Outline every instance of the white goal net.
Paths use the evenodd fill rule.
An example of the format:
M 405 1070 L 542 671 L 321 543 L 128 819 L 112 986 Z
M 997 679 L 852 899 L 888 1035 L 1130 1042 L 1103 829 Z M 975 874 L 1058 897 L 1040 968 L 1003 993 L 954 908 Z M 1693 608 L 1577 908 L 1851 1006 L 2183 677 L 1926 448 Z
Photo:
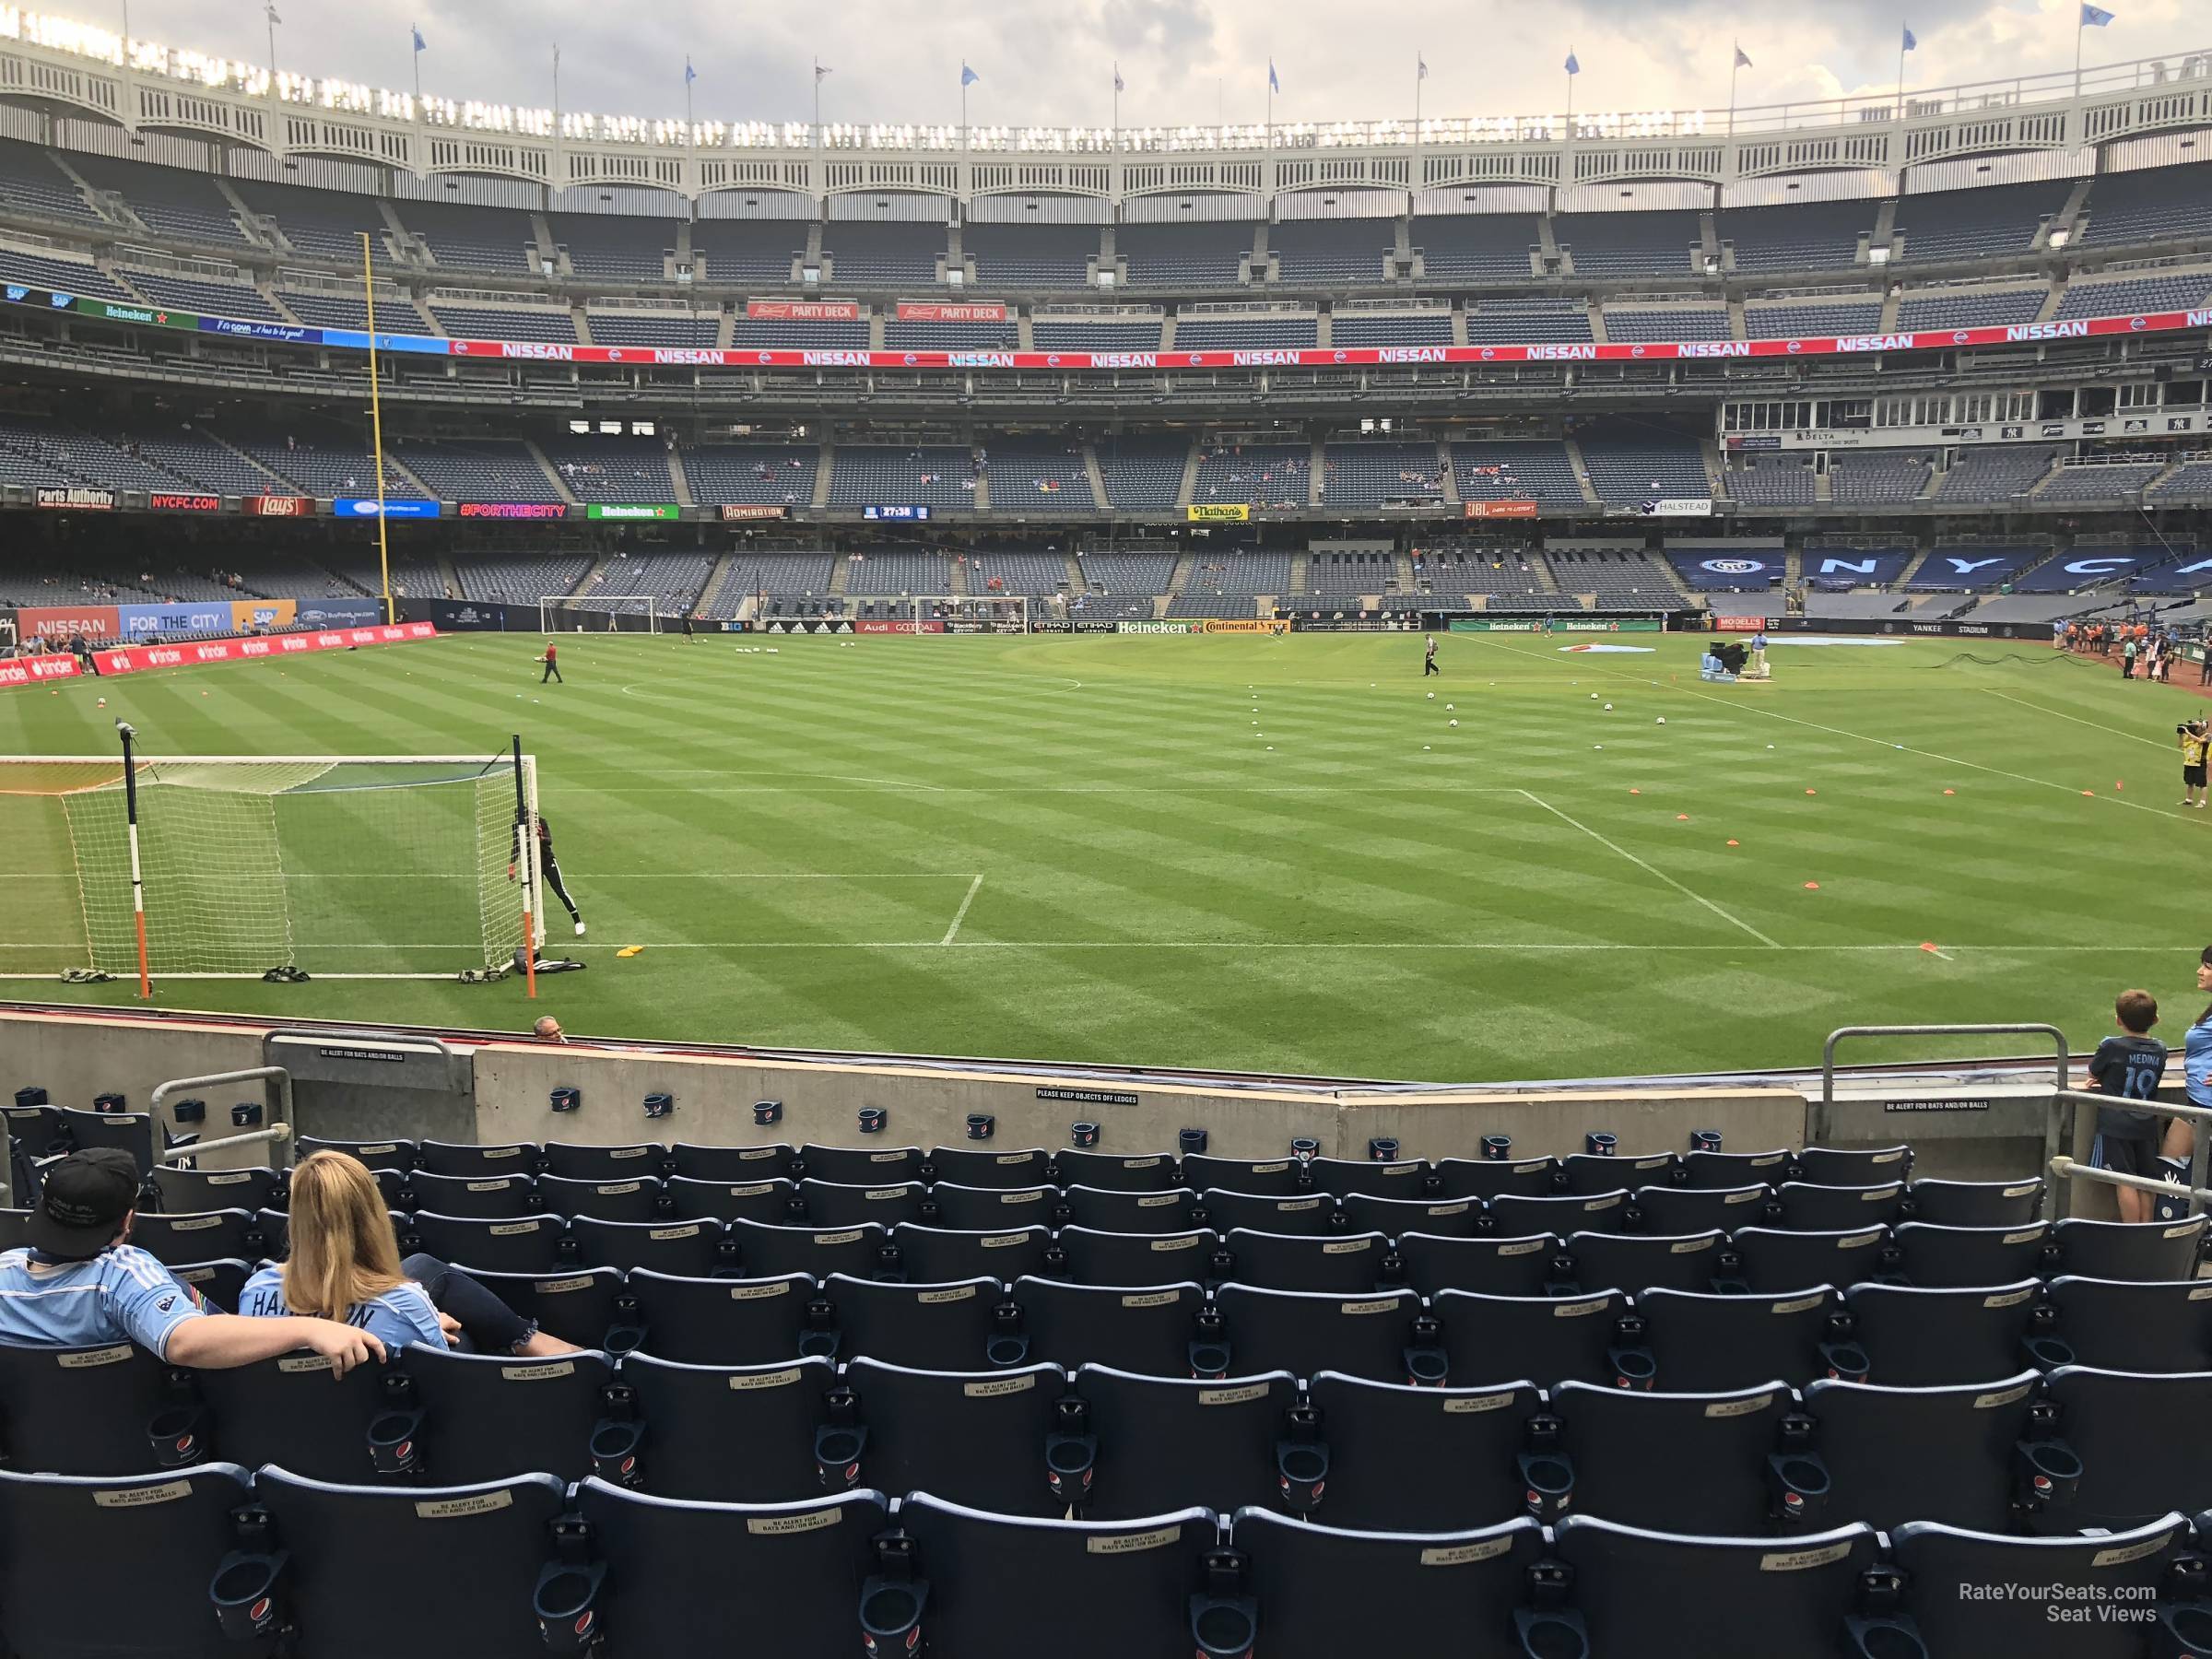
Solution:
M 577 632 L 660 632 L 663 624 L 656 596 L 593 593 L 576 596 L 540 596 L 541 632 L 551 635 Z
M 277 967 L 335 977 L 451 977 L 465 970 L 508 965 L 524 941 L 524 911 L 537 892 L 535 837 L 517 829 L 535 817 L 535 758 L 494 757 L 139 757 L 135 766 L 137 849 L 143 881 L 147 965 L 154 977 L 258 977 Z M 15 939 L 0 943 L 0 973 L 19 977 L 79 966 L 135 978 L 141 968 L 132 888 L 129 793 L 121 759 L 0 758 L 0 829 L 18 848 Z M 533 946 L 543 941 L 542 919 L 533 915 Z

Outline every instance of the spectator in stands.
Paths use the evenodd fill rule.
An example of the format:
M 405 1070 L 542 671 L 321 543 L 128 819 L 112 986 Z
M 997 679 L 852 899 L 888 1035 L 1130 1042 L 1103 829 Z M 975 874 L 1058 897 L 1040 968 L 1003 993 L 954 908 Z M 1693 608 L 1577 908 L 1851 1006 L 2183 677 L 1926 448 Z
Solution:
M 370 1359 L 384 1360 L 388 1350 L 375 1333 L 315 1316 L 257 1320 L 211 1311 L 150 1254 L 128 1243 L 141 1179 L 135 1159 L 120 1148 L 94 1148 L 69 1155 L 46 1168 L 40 1199 L 24 1224 L 29 1245 L 0 1253 L 0 1339 L 24 1345 L 76 1347 L 134 1342 L 170 1365 L 227 1370 L 306 1348 L 328 1359 L 337 1376 Z
M 364 1329 L 390 1350 L 416 1342 L 441 1348 L 450 1343 L 489 1353 L 547 1358 L 578 1350 L 539 1331 L 468 1275 L 423 1253 L 400 1259 L 394 1231 L 376 1179 L 360 1161 L 343 1152 L 320 1149 L 295 1166 L 289 1185 L 288 1261 L 265 1265 L 249 1280 L 241 1299 L 241 1313 L 251 1319 L 305 1313 Z
M 548 1015 L 539 1018 L 534 1024 L 533 1034 L 537 1041 L 563 1045 L 568 1041 L 564 1030 L 556 1018 Z
M 2128 990 L 2117 996 L 2114 1009 L 2121 1034 L 2104 1038 L 2088 1065 L 2090 1089 L 2133 1101 L 2154 1101 L 2167 1065 L 2168 1051 L 2162 1042 L 2147 1034 L 2158 1019 L 2157 1002 L 2146 990 Z M 2099 1106 L 2090 1161 L 2097 1167 L 2119 1173 L 2155 1178 L 2159 1133 L 2158 1115 L 2145 1107 Z M 2142 1222 L 2152 1219 L 2152 1195 L 2140 1190 L 2124 1185 L 2115 1189 L 2121 1221 Z
M 2184 1081 L 2188 1104 L 2212 1110 L 2212 1005 L 2208 1005 L 2184 1036 Z M 2194 1126 L 2189 1120 L 2176 1117 L 2169 1122 L 2161 1148 L 2162 1157 L 2186 1164 L 2192 1156 L 2195 1141 Z M 2202 951 L 2196 972 L 2197 990 L 2212 994 L 2212 947 Z

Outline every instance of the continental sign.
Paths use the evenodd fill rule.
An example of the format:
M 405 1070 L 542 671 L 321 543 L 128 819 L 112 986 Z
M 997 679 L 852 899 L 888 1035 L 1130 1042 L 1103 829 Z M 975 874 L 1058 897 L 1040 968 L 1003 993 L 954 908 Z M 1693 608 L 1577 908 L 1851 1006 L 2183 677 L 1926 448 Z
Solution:
M 1115 626 L 1115 631 L 1122 634 L 1171 634 L 1186 635 L 1194 631 L 1194 624 L 1186 620 L 1122 620 Z
M 1250 520 L 1251 509 L 1249 503 L 1221 503 L 1218 504 L 1196 504 L 1186 507 L 1187 522 L 1241 522 Z
M 1264 634 L 1279 636 L 1290 632 L 1292 625 L 1288 618 L 1207 618 L 1194 624 L 1194 631 L 1206 634 Z
M 1535 500 L 1505 499 L 1465 502 L 1465 517 L 1471 519 L 1513 518 L 1532 518 L 1538 515 L 1538 504 Z

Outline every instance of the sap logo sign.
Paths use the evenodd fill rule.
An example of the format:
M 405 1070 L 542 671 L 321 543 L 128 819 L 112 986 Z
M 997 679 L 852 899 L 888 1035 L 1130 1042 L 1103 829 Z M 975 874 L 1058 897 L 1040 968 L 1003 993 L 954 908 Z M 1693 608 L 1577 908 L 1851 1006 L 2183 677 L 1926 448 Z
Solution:
M 1702 561 L 1699 568 L 1718 574 L 1750 574 L 1761 572 L 1768 568 L 1764 561 L 1740 559 L 1720 559 Z
M 53 309 L 62 310 L 71 309 L 74 305 L 74 295 L 56 292 L 49 296 L 50 303 Z
M 6 288 L 6 298 L 9 302 L 24 301 L 29 291 L 27 287 L 10 284 Z

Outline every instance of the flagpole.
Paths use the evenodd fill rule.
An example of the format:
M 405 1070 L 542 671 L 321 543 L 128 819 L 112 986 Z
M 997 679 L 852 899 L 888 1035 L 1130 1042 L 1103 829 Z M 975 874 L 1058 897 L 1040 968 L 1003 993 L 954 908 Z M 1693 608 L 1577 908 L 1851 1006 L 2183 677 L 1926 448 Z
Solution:
M 1732 42 L 1732 62 L 1728 120 L 1728 134 L 1733 137 L 1735 114 L 1737 93 L 1737 82 L 1741 65 L 1740 41 Z
M 2074 73 L 2074 96 L 2077 101 L 2081 95 L 2083 42 L 2086 30 L 2086 24 L 2082 13 L 2077 9 L 2077 34 Z
M 811 142 L 813 147 L 818 150 L 820 147 L 820 88 L 822 76 L 818 55 L 813 59 L 814 75 L 813 85 L 813 136 Z
M 1905 118 L 1904 86 L 1906 49 L 1903 44 L 1904 35 L 1900 29 L 1900 44 L 1898 62 L 1897 87 L 1897 118 L 1901 125 Z
M 1412 175 L 1409 182 L 1412 190 L 1417 191 L 1420 188 L 1421 103 L 1421 86 L 1425 65 L 1420 48 L 1417 44 L 1417 72 L 1413 135 L 1413 158 Z
M 418 29 L 414 31 L 411 39 L 412 55 L 414 69 L 414 90 L 417 108 L 419 112 L 422 102 L 420 77 L 420 59 L 422 53 L 421 47 L 413 46 L 413 39 L 419 39 Z
M 1571 142 L 1572 137 L 1572 97 L 1574 79 L 1574 74 L 1570 72 L 1567 76 L 1566 138 Z M 1574 59 L 1575 55 L 1573 49 L 1571 44 L 1570 60 Z

